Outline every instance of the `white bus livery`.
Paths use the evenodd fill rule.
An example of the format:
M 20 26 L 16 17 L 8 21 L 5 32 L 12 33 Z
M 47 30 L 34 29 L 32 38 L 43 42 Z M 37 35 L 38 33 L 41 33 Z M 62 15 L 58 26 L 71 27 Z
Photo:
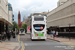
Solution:
M 25 29 L 21 28 L 19 30 L 19 34 L 25 34 Z
M 30 20 L 30 24 L 31 30 L 30 28 L 31 32 L 31 39 L 33 40 L 38 39 L 42 39 L 46 40 L 47 36 L 46 38 L 47 35 L 46 30 L 46 16 L 38 15 L 35 15 L 31 16 Z

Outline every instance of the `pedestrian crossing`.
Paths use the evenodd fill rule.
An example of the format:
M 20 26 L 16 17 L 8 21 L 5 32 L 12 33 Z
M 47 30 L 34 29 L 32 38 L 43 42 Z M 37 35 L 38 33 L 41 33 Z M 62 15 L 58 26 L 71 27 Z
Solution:
M 57 43 L 53 42 L 37 42 L 33 43 L 24 43 L 25 46 L 32 46 L 43 45 L 62 45 L 62 44 L 55 42 Z

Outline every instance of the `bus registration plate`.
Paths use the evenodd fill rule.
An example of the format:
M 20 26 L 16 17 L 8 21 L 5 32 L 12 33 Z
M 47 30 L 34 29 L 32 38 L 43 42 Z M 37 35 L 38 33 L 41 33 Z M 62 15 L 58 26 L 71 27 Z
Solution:
M 41 37 L 38 37 L 38 39 L 41 39 Z

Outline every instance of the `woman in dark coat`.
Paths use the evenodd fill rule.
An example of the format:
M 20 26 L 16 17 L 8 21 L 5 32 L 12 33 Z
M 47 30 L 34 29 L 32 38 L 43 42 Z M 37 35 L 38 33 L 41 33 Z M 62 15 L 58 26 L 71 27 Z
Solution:
M 8 30 L 7 35 L 8 40 L 10 40 L 10 32 Z

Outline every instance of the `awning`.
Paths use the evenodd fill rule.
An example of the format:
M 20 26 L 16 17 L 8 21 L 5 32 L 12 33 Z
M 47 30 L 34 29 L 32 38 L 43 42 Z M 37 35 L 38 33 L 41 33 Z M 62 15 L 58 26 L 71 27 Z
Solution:
M 12 26 L 14 25 L 10 23 L 10 22 L 3 18 L 0 18 L 0 21 L 5 22 L 6 22 L 6 24 L 10 25 L 8 26 Z

